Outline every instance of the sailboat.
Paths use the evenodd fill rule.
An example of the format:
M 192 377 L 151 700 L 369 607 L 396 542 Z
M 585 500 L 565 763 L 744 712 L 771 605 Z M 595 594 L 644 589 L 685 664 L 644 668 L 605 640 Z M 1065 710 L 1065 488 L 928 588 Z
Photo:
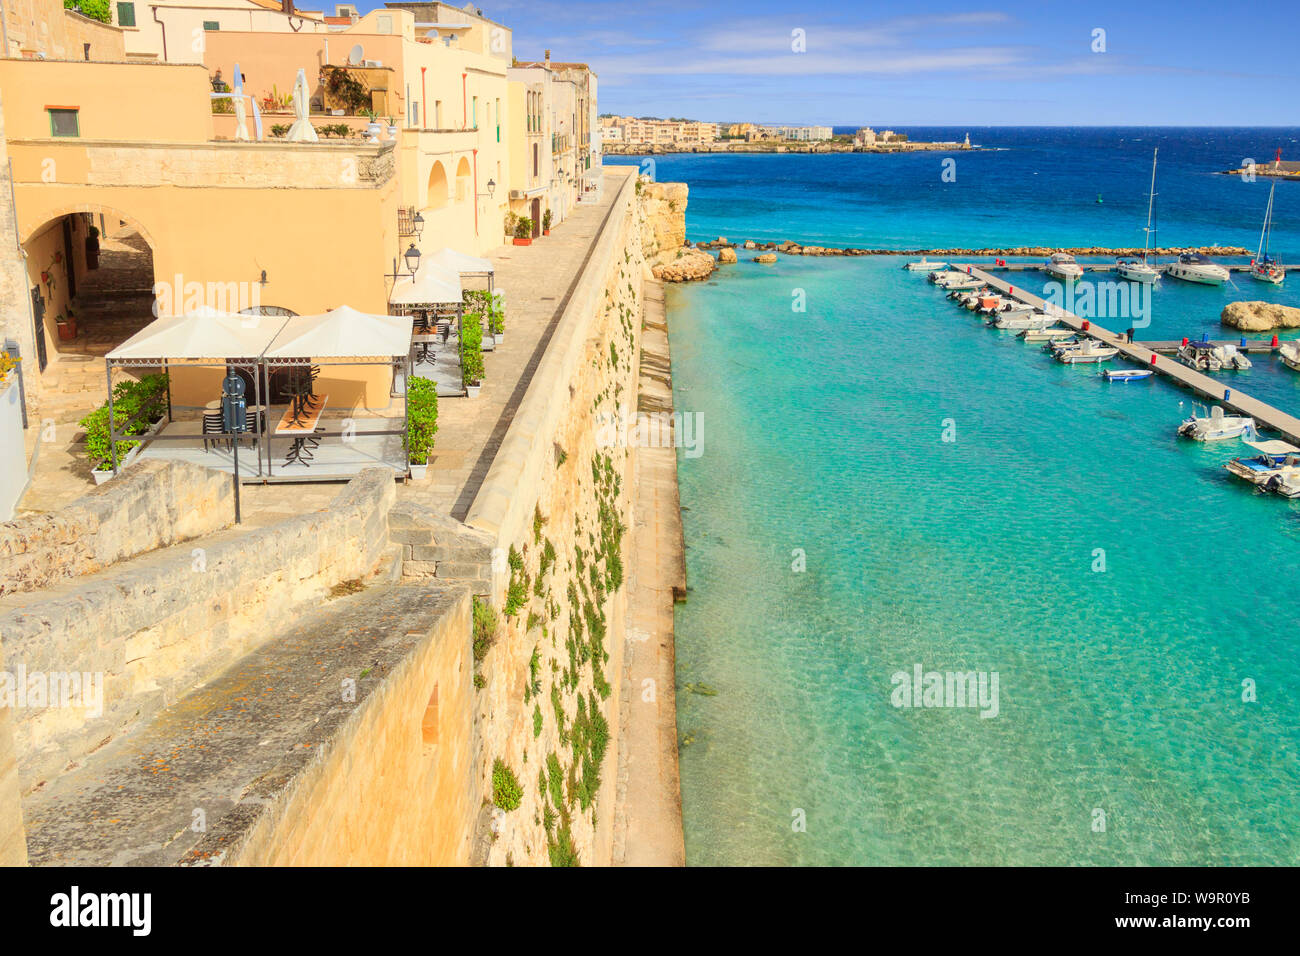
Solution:
M 1153 153 L 1153 159 L 1147 223 L 1144 231 L 1146 235 L 1141 261 L 1120 259 L 1116 263 L 1116 271 L 1122 278 L 1132 281 L 1149 284 L 1157 282 L 1160 276 L 1159 270 L 1147 261 L 1155 231 L 1155 182 L 1158 147 Z
M 1277 285 L 1281 284 L 1285 277 L 1285 269 L 1269 255 L 1269 241 L 1271 232 L 1274 195 L 1276 182 L 1272 182 L 1257 255 L 1251 264 L 1251 275 L 1255 279 Z

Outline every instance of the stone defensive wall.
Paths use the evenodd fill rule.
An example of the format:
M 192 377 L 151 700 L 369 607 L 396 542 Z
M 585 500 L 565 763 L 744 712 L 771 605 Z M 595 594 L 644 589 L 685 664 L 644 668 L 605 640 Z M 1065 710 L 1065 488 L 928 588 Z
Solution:
M 523 789 L 517 809 L 492 814 L 489 833 L 480 825 L 471 862 L 492 865 L 601 865 L 611 862 L 618 771 L 619 695 L 623 678 L 628 586 L 626 579 L 635 451 L 619 432 L 620 413 L 636 413 L 643 285 L 647 272 L 642 236 L 648 227 L 632 169 L 621 181 L 608 186 L 619 190 L 541 359 L 465 520 L 468 527 L 489 537 L 492 547 L 490 599 L 502 621 L 478 668 L 481 676 L 478 774 L 488 792 L 497 761 L 519 776 Z
M 142 462 L 116 480 L 100 486 L 61 512 L 29 515 L 0 525 L 0 595 L 40 589 L 66 578 L 89 574 L 144 552 L 180 543 L 233 525 L 233 487 L 230 480 L 218 473 L 187 462 Z
M 335 585 L 370 574 L 390 551 L 385 516 L 396 494 L 390 471 L 374 469 L 349 482 L 327 509 L 245 533 L 227 531 L 152 551 L 93 574 L 63 580 L 43 590 L 10 595 L 0 607 L 0 643 L 5 671 L 28 675 L 102 675 L 102 714 L 81 706 L 16 707 L 12 726 L 23 790 L 27 792 L 143 722 L 193 688 L 209 680 L 292 622 L 302 609 L 320 601 Z M 137 488 L 126 487 L 89 500 L 113 500 L 122 512 L 113 521 L 148 518 Z M 187 471 L 175 473 L 203 489 L 212 480 Z

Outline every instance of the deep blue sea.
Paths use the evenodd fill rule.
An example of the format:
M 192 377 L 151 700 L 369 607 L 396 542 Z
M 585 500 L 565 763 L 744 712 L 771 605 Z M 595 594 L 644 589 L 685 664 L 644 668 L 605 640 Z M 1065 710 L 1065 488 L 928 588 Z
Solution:
M 1260 494 L 1227 475 L 1223 462 L 1250 449 L 1235 441 L 1201 445 L 1174 437 L 1193 397 L 1159 380 L 1108 385 L 1092 366 L 1064 367 L 1009 334 L 989 330 L 894 258 L 786 258 L 764 267 L 742 258 L 707 281 L 668 289 L 677 410 L 701 416 L 700 456 L 678 455 L 690 591 L 677 613 L 678 721 L 687 859 L 692 864 L 1295 864 L 1300 861 L 1300 610 L 1300 503 Z M 1160 244 L 1256 243 L 1268 189 L 1214 171 L 1298 150 L 1299 130 L 970 129 L 972 141 L 999 149 L 957 154 L 957 182 L 940 182 L 940 156 L 656 156 L 657 179 L 689 182 L 688 234 L 885 247 L 1140 244 L 1152 147 L 1160 145 Z M 1250 297 L 1300 306 L 1300 273 L 1276 290 L 1241 276 L 1223 289 L 1164 282 L 1154 295 L 1148 338 L 1225 335 L 1217 320 L 1225 302 Z M 921 670 L 998 675 L 997 716 L 984 718 L 977 707 L 899 707 L 897 678 Z M 1222 374 L 1225 383 L 1300 414 L 1300 374 L 1261 354 L 1250 371 Z M 1300 262 L 1300 183 L 1279 183 L 1274 251 Z M 916 138 L 962 138 L 964 130 L 907 130 Z

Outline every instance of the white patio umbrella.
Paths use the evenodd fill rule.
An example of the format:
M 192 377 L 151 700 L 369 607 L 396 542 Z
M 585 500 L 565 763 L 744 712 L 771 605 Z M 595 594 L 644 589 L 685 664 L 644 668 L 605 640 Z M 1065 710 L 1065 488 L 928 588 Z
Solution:
M 293 98 L 294 110 L 296 119 L 288 132 L 286 139 L 293 142 L 318 142 L 318 135 L 309 120 L 309 94 L 304 69 L 300 68 L 297 73 L 293 91 Z
M 422 262 L 413 278 L 404 277 L 396 281 L 389 299 L 390 304 L 410 306 L 460 304 L 463 299 L 463 290 L 459 275 L 435 264 Z
M 246 107 L 244 102 L 242 73 L 237 62 L 233 72 L 233 100 L 237 126 L 235 137 L 236 141 L 250 141 L 247 125 Z

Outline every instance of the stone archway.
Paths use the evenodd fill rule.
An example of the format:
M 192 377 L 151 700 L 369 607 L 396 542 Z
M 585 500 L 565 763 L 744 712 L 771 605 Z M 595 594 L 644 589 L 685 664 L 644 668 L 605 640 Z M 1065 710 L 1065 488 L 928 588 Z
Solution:
M 39 394 L 42 414 L 60 421 L 93 409 L 105 400 L 107 385 L 102 357 L 154 319 L 154 248 L 145 227 L 110 207 L 81 205 L 58 211 L 30 230 L 21 243 L 26 259 L 28 293 L 32 304 L 34 353 L 25 362 L 32 391 Z
M 436 209 L 445 206 L 448 202 L 448 181 L 445 168 L 441 162 L 435 160 L 429 173 L 426 204 L 425 208 Z
M 471 166 L 468 158 L 462 156 L 458 163 L 456 173 L 456 199 L 458 203 L 472 200 Z

